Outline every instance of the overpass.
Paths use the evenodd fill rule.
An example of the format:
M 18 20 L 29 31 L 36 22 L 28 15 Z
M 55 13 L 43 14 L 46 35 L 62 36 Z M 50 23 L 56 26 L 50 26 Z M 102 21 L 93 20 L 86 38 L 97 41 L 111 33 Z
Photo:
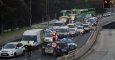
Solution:
M 114 19 L 115 15 L 114 13 L 112 16 L 103 18 L 99 21 L 100 26 L 102 26 L 102 27 L 109 24 L 113 22 L 115 22 L 115 17 Z

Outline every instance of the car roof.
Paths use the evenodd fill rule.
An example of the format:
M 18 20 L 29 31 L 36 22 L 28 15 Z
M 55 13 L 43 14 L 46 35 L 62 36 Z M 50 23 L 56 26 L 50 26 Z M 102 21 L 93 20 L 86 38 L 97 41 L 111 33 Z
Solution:
M 29 29 L 31 30 L 26 30 L 23 35 L 37 35 L 37 32 L 39 32 L 44 29 Z
M 63 21 L 57 21 L 54 23 L 63 23 Z
M 68 23 L 70 24 L 66 24 L 69 25 L 76 25 L 73 23 Z
M 67 26 L 60 26 L 60 28 L 70 28 Z
M 6 43 L 9 44 L 17 44 L 21 42 L 8 42 L 10 43 Z

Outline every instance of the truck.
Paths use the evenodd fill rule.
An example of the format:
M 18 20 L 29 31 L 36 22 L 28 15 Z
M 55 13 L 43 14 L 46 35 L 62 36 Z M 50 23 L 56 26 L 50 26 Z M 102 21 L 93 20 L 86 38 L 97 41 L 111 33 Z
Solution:
M 42 29 L 29 29 L 31 30 L 27 30 L 23 33 L 22 40 L 20 41 L 23 45 L 27 45 L 29 41 L 29 44 L 33 45 L 31 46 L 37 48 L 39 46 L 43 43 L 44 37 L 44 30 Z

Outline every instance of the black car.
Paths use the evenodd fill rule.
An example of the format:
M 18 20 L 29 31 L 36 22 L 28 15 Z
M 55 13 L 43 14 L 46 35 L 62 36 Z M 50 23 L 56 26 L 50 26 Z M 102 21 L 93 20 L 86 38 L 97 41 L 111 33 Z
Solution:
M 67 43 L 69 50 L 69 51 L 73 50 L 77 48 L 77 45 L 72 39 L 68 38 L 64 38 L 60 40 L 66 43 Z
M 62 41 L 58 41 L 57 43 L 58 45 L 55 51 L 56 51 L 56 55 L 64 55 L 68 54 L 69 50 L 67 43 Z

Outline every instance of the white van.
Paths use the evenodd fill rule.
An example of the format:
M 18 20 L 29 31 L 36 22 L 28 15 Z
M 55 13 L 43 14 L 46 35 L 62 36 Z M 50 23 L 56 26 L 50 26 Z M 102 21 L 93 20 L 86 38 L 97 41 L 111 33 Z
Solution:
M 33 46 L 37 46 L 41 44 L 43 42 L 44 38 L 44 30 L 42 29 L 30 29 L 32 30 L 27 30 L 23 33 L 23 37 L 22 38 L 21 43 L 24 45 L 28 44 L 28 40 L 30 45 L 31 44 Z

